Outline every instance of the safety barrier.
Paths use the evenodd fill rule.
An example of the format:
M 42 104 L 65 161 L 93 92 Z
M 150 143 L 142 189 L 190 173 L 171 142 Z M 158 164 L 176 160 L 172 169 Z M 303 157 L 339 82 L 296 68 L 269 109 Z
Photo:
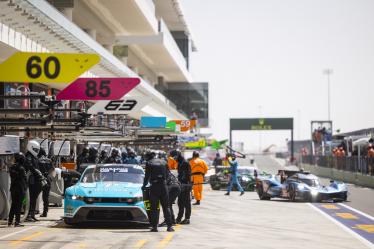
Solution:
M 344 157 L 318 156 L 303 156 L 302 159 L 301 167 L 310 172 L 321 177 L 325 177 L 345 182 L 367 187 L 374 188 L 374 175 L 373 168 L 374 162 L 373 158 L 361 157 L 354 156 L 350 157 Z
M 374 158 L 353 156 L 347 157 L 320 156 L 314 156 L 308 155 L 306 156 L 302 156 L 301 163 L 305 164 L 316 165 L 320 167 L 328 168 L 346 171 L 357 173 L 360 173 L 364 175 L 369 175 L 374 176 Z

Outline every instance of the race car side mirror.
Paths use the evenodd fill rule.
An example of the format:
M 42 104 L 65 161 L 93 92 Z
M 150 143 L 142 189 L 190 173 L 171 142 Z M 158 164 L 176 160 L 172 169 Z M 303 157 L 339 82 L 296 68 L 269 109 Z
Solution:
M 79 179 L 80 178 L 73 177 L 71 183 L 74 185 L 78 183 Z

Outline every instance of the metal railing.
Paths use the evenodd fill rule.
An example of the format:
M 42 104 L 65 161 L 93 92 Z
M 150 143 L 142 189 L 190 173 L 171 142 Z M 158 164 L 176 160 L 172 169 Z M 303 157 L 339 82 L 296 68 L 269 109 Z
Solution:
M 320 166 L 321 167 L 336 169 L 341 170 L 368 175 L 374 175 L 374 158 L 363 156 L 338 157 L 328 156 L 318 156 L 306 155 L 302 157 L 302 163 Z
M 132 127 L 136 127 L 140 125 L 139 120 L 128 118 L 123 117 L 125 116 L 111 116 L 101 115 L 97 115 L 92 117 L 88 120 L 88 126 L 100 127 L 114 129 L 112 130 L 122 131 L 125 127 L 129 126 Z

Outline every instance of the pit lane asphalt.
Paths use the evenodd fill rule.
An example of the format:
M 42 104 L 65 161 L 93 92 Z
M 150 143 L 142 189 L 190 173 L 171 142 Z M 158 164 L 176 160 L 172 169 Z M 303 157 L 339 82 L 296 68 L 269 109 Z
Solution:
M 58 220 L 63 212 L 62 208 L 51 208 L 49 217 L 37 223 L 27 223 L 25 228 L 8 228 L 0 225 L 0 248 L 115 248 L 218 248 L 275 248 L 280 249 L 285 248 L 289 249 L 310 248 L 333 249 L 352 248 L 359 249 L 368 247 L 359 240 L 325 217 L 305 203 L 293 203 L 281 200 L 267 201 L 260 201 L 255 193 L 249 191 L 242 197 L 238 196 L 238 192 L 234 192 L 229 196 L 224 196 L 224 191 L 213 191 L 205 184 L 204 198 L 201 206 L 194 206 L 192 214 L 191 225 L 178 226 L 175 233 L 166 233 L 164 228 L 160 228 L 160 233 L 149 233 L 145 227 L 120 227 L 109 224 L 102 226 L 69 227 Z M 261 158 L 257 162 L 261 169 Z

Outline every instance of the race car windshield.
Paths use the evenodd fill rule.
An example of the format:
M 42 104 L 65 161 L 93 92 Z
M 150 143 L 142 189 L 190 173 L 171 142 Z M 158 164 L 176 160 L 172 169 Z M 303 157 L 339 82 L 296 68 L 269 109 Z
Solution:
M 314 187 L 319 186 L 319 181 L 315 179 L 300 179 L 302 182 L 309 186 Z
M 253 169 L 239 168 L 238 169 L 238 173 L 241 175 L 253 175 L 254 173 Z
M 144 173 L 141 168 L 131 167 L 105 166 L 107 167 L 100 167 L 90 168 L 86 170 L 82 178 L 83 183 L 106 182 L 124 182 L 129 183 L 142 184 L 144 177 Z

